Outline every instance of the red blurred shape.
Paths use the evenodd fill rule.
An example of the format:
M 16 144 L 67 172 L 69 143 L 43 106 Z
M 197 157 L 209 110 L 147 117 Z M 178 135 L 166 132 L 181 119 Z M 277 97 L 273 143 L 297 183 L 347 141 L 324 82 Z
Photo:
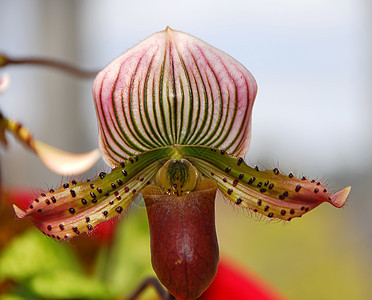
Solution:
M 272 287 L 256 276 L 244 270 L 244 272 L 226 259 L 222 259 L 219 264 L 216 276 L 212 283 L 200 299 L 205 300 L 279 300 L 283 300 L 287 299 L 282 296 Z

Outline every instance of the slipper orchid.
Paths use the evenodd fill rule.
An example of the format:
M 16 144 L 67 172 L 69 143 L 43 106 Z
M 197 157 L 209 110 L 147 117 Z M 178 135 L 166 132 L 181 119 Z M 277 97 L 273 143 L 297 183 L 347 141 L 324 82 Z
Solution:
M 35 199 L 26 212 L 15 206 L 17 217 L 31 217 L 35 225 L 45 234 L 58 240 L 67 239 L 92 230 L 98 224 L 123 214 L 138 195 L 142 193 L 147 209 L 150 229 L 152 264 L 160 280 L 172 294 L 181 299 L 196 299 L 205 291 L 215 275 L 219 259 L 218 246 L 214 222 L 214 203 L 218 189 L 226 199 L 238 206 L 247 208 L 264 216 L 289 221 L 306 213 L 325 201 L 336 207 L 343 207 L 350 191 L 350 186 L 332 194 L 319 182 L 282 174 L 276 167 L 272 170 L 261 170 L 249 167 L 243 159 L 249 147 L 252 108 L 257 91 L 256 81 L 246 68 L 227 54 L 188 34 L 168 29 L 154 34 L 117 58 L 99 73 L 94 82 L 93 91 L 99 126 L 99 147 L 104 160 L 112 169 L 111 173 L 101 172 L 97 179 L 80 182 L 73 180 L 63 185 L 58 189 L 43 193 Z

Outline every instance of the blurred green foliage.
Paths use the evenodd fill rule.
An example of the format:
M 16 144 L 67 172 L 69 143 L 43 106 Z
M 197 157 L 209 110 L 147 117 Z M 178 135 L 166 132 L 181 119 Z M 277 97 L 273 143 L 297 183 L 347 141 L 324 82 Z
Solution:
M 112 243 L 102 243 L 93 262 L 93 271 L 89 275 L 84 269 L 76 254 L 77 246 L 64 242 L 58 242 L 46 237 L 35 228 L 31 228 L 12 240 L 3 250 L 0 254 L 0 282 L 9 281 L 14 283 L 12 290 L 5 295 L 1 295 L 1 299 L 7 300 L 20 299 L 111 299 L 122 298 L 134 291 L 143 279 L 150 275 L 154 276 L 151 266 L 148 228 L 145 209 L 131 211 L 124 221 L 119 223 Z M 154 299 L 155 293 L 150 289 L 143 294 L 141 299 Z

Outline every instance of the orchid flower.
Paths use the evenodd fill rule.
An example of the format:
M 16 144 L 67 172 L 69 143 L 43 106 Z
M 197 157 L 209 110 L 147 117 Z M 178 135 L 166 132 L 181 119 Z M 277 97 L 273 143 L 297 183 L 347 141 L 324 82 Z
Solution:
M 217 190 L 236 206 L 243 207 L 269 218 L 289 221 L 296 217 L 300 217 L 323 202 L 327 202 L 336 207 L 343 207 L 350 191 L 350 186 L 332 194 L 319 182 L 305 178 L 296 178 L 292 173 L 284 174 L 278 169 L 262 170 L 248 166 L 244 159 L 249 146 L 252 108 L 257 92 L 256 80 L 246 68 L 227 54 L 192 36 L 166 27 L 165 31 L 154 34 L 114 60 L 99 73 L 94 81 L 93 92 L 99 127 L 99 149 L 104 160 L 113 170 L 109 173 L 101 172 L 96 179 L 83 182 L 72 180 L 35 198 L 28 209 L 24 211 L 14 206 L 18 218 L 31 217 L 34 223 L 44 234 L 58 240 L 68 239 L 92 230 L 100 223 L 122 215 L 139 195 L 143 196 L 147 210 L 150 230 L 152 265 L 160 280 L 172 294 L 181 299 L 197 299 L 208 286 L 216 273 L 219 257 L 214 220 L 214 204 Z

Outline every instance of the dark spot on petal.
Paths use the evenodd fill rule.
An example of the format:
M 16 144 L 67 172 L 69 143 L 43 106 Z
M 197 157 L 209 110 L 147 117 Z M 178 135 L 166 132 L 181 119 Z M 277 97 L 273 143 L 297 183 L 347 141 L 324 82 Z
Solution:
M 283 217 L 286 213 L 286 211 L 285 210 L 281 210 L 281 215 L 283 215 Z
M 288 177 L 291 178 L 293 178 L 294 175 L 291 173 L 289 173 Z
M 59 227 L 61 230 L 65 230 L 63 229 L 65 228 L 63 224 L 60 224 Z
M 124 168 L 125 168 L 125 163 L 124 162 L 120 162 L 121 167 Z
M 114 210 L 118 213 L 122 213 L 123 212 L 123 208 L 120 206 L 119 206 Z
M 35 198 L 34 201 L 38 203 L 39 201 L 39 199 Z
M 98 202 L 97 198 L 93 198 L 92 200 L 92 204 L 93 202 L 94 204 Z
M 69 211 L 72 215 L 73 214 L 75 213 L 75 209 L 74 208 L 70 208 Z
M 103 214 L 106 218 L 108 216 L 108 212 L 107 211 L 103 211 Z
M 236 186 L 238 186 L 236 185 L 240 182 L 238 180 L 234 180 L 233 183 L 234 188 Z
M 231 171 L 231 167 L 227 167 L 225 170 L 226 173 L 229 173 Z
M 315 182 L 314 178 L 312 181 L 311 179 L 311 183 L 314 183 Z
M 237 206 L 238 205 L 242 203 L 242 199 L 240 198 L 239 197 L 236 201 Z
M 113 199 L 112 201 L 111 199 L 109 202 L 110 205 L 113 205 L 114 203 Z
M 309 209 L 307 206 L 305 209 L 305 211 L 306 213 Z
M 255 212 L 258 212 L 258 210 L 256 209 L 252 210 Z
M 49 199 L 46 199 L 45 202 L 47 205 L 50 205 L 51 203 Z
M 271 183 L 268 188 L 271 190 L 274 186 L 274 185 L 275 184 Z
M 30 209 L 33 209 L 33 205 L 30 205 Z
M 244 174 L 242 172 L 239 176 L 239 178 L 241 181 L 244 177 Z
M 211 176 L 214 176 L 214 174 L 215 173 L 211 172 Z
M 69 183 L 66 183 L 62 186 L 66 189 L 69 188 Z
M 257 187 L 261 187 L 262 186 L 262 182 L 259 182 L 257 185 Z
M 111 183 L 111 185 L 112 189 L 116 189 L 116 185 L 113 183 Z
M 251 177 L 249 181 L 248 180 L 248 184 L 250 184 L 250 185 L 254 182 L 256 178 L 255 177 Z
M 138 161 L 138 156 L 134 156 L 135 161 Z
M 301 210 L 305 210 L 305 207 L 303 206 L 302 205 Z
M 239 166 L 242 164 L 243 160 L 243 158 L 239 157 L 237 163 L 238 167 Z
M 71 181 L 72 185 L 76 185 L 77 184 L 76 180 L 73 180 Z
M 81 201 L 83 205 L 86 205 L 88 203 L 86 199 L 82 198 Z
M 258 166 L 255 166 L 255 170 L 258 171 L 259 171 L 259 170 Z
M 291 209 L 290 212 L 290 214 L 294 214 L 295 213 L 294 209 Z
M 286 198 L 282 195 L 279 195 L 279 199 L 284 200 Z
M 220 152 L 222 156 L 223 155 L 225 154 L 225 150 L 221 150 Z
M 88 224 L 87 227 L 89 231 L 93 230 L 93 226 L 90 224 Z
M 300 179 L 302 180 L 306 180 L 306 177 L 304 176 Z
M 269 210 L 269 206 L 265 206 L 264 210 L 265 212 Z
M 47 195 L 45 193 L 41 193 L 41 196 L 45 197 Z
M 41 213 L 42 211 L 42 209 L 38 209 L 37 212 Z
M 69 235 L 67 233 L 64 237 L 65 239 L 69 238 Z
M 322 183 L 318 182 L 317 181 L 317 185 L 320 185 Z
M 125 193 L 128 193 L 130 189 L 128 188 L 130 187 L 125 187 L 124 189 Z
M 290 221 L 292 220 L 292 219 L 291 217 L 286 220 Z
M 264 186 L 267 186 L 269 183 L 268 179 L 264 184 Z
M 56 200 L 55 196 L 52 196 L 51 199 L 53 203 L 56 203 L 57 200 Z
M 49 231 L 52 229 L 51 225 L 48 225 L 47 228 Z
M 90 196 L 93 198 L 96 198 L 96 194 L 95 196 L 94 192 L 90 192 Z
M 122 170 L 122 174 L 125 176 L 127 176 L 128 175 L 126 170 Z
M 261 194 L 262 193 L 266 192 L 266 189 L 262 188 L 263 189 L 260 189 Z
M 71 195 L 73 198 L 76 197 L 76 192 L 75 191 L 71 189 L 70 191 Z
M 136 193 L 136 189 L 133 189 L 132 192 L 134 195 Z
M 257 205 L 260 206 L 261 206 L 262 202 L 263 201 L 259 199 L 258 201 L 257 199 Z
M 268 216 L 270 218 L 274 217 L 273 216 L 273 213 L 269 213 Z
M 326 193 L 327 193 L 327 189 L 324 189 L 323 192 Z
M 95 186 L 92 182 L 92 184 L 90 184 L 90 188 L 93 189 L 95 188 Z
M 223 178 L 223 182 L 227 182 L 227 179 L 225 178 Z
M 99 177 L 102 179 L 104 179 L 106 175 L 106 173 L 104 172 L 100 172 Z
M 301 188 L 301 185 L 297 185 L 295 189 L 296 192 L 299 192 Z
M 123 181 L 119 179 L 116 180 L 116 181 L 119 186 L 121 186 L 123 183 Z
M 90 221 L 90 217 L 87 216 L 85 219 L 86 219 L 86 223 L 89 223 Z
M 73 230 L 76 234 L 80 234 L 80 232 L 77 227 L 74 227 L 72 228 Z
M 50 193 L 54 193 L 54 189 L 50 189 L 49 191 Z
M 317 187 L 314 191 L 314 193 L 318 193 L 319 191 L 319 189 Z
M 97 190 L 100 194 L 103 192 L 102 189 L 98 187 Z
M 284 197 L 287 197 L 288 196 L 288 192 L 286 190 L 283 194 Z
M 228 189 L 227 193 L 230 195 L 232 194 L 233 190 L 234 189 L 229 188 L 231 189 Z
M 279 172 L 278 168 L 274 168 L 273 171 L 276 176 L 277 174 L 278 176 Z

